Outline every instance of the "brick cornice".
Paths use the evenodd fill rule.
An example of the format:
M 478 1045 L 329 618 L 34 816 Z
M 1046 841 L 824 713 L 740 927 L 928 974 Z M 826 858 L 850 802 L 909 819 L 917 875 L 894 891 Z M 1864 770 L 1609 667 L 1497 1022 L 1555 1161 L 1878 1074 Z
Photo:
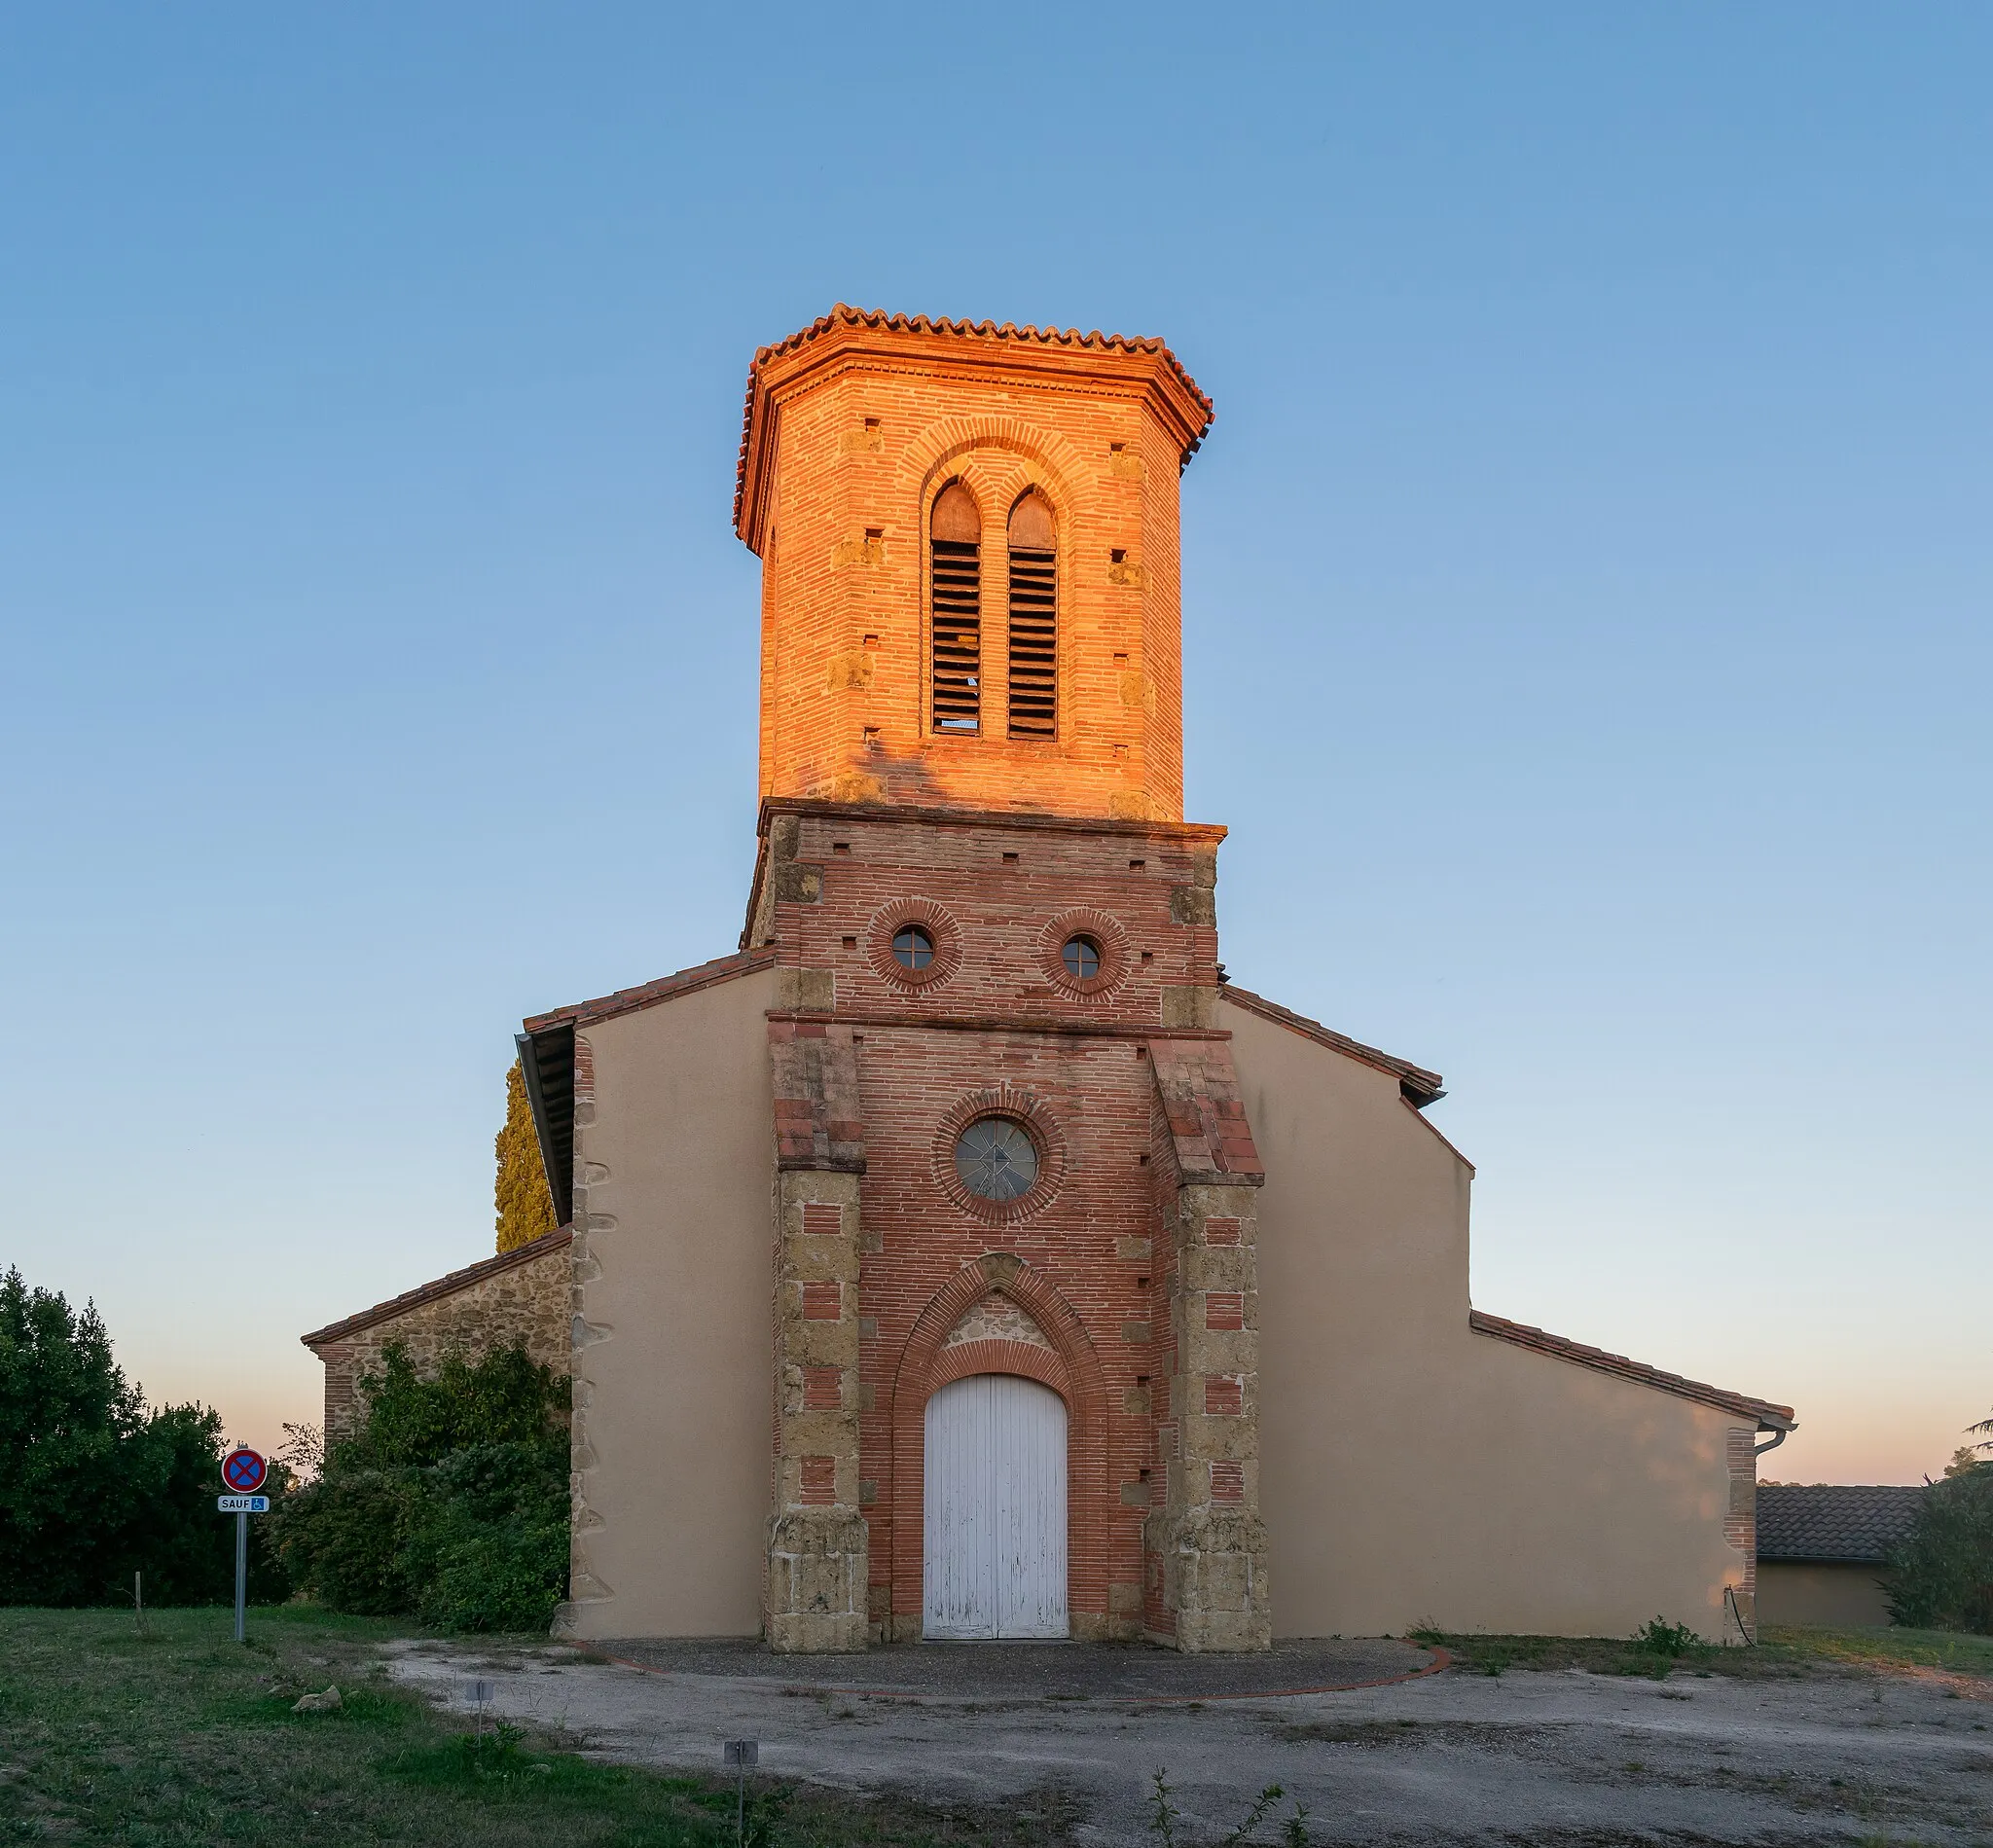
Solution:
M 1004 1015 L 949 1015 L 886 1008 L 840 1008 L 836 1011 L 769 1009 L 765 1015 L 768 1020 L 852 1027 L 902 1028 L 1023 1036 L 1052 1036 L 1121 1039 L 1144 1042 L 1156 1039 L 1229 1041 L 1232 1036 L 1226 1030 L 1162 1028 L 1154 1023 Z
M 779 815 L 960 828 L 984 827 L 1022 832 L 1061 832 L 1146 839 L 1177 844 L 1217 847 L 1229 833 L 1223 824 L 1141 820 L 1003 811 L 918 807 L 894 803 L 859 804 L 815 798 L 771 796 L 762 800 L 757 825 L 758 832 L 765 840 L 773 817 Z
M 1043 388 L 1074 389 L 1142 398 L 1175 441 L 1184 464 L 1199 447 L 1214 416 L 1212 402 L 1160 339 L 896 314 L 841 305 L 781 342 L 758 349 L 748 371 L 733 516 L 738 535 L 758 553 L 763 542 L 775 434 L 782 400 L 828 370 L 855 365 L 945 375 Z

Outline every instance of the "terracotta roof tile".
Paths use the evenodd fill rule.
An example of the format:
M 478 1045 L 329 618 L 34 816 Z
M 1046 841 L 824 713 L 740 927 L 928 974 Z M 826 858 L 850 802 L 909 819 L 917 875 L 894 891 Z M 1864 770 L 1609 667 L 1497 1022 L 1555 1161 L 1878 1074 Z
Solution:
M 299 1338 L 304 1346 L 314 1349 L 345 1338 L 368 1327 L 456 1293 L 506 1271 L 547 1256 L 572 1243 L 572 1227 L 565 1225 L 525 1244 L 451 1273 Z
M 1228 981 L 1220 991 L 1221 997 L 1272 1022 L 1397 1077 L 1408 1098 L 1418 1107 L 1432 1103 L 1444 1095 L 1442 1076 L 1358 1041 Z
M 1793 1409 L 1669 1373 L 1639 1361 L 1476 1310 L 1470 1310 L 1469 1323 L 1474 1330 L 1532 1350 L 1757 1421 L 1761 1429 L 1792 1430 L 1796 1423 Z
M 1763 1484 L 1757 1491 L 1757 1552 L 1758 1558 L 1880 1564 L 1906 1534 L 1926 1489 L 1918 1486 L 1807 1485 Z
M 1185 461 L 1197 450 L 1214 416 L 1214 405 L 1160 338 L 1135 337 L 1004 323 L 903 315 L 877 309 L 861 309 L 840 303 L 825 314 L 781 341 L 758 349 L 748 371 L 733 517 L 738 530 L 743 518 L 756 390 L 762 367 L 772 360 L 797 350 L 840 326 L 862 326 L 884 330 L 1116 352 L 1158 354 L 1165 360 L 1203 411 L 1203 423 L 1184 451 Z
M 723 957 L 611 995 L 559 1008 L 523 1021 L 524 1031 L 530 1035 L 552 1028 L 578 1026 L 636 1010 L 666 999 L 775 965 L 774 949 L 760 948 Z

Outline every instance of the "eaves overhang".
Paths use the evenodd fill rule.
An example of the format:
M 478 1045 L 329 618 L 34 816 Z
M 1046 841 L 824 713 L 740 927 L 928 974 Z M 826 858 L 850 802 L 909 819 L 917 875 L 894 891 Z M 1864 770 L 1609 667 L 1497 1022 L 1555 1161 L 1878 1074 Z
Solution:
M 1178 446 L 1180 467 L 1197 451 L 1214 417 L 1214 405 L 1161 339 L 888 313 L 839 305 L 808 326 L 757 351 L 748 371 L 733 518 L 737 534 L 758 555 L 762 550 L 781 401 L 830 371 L 851 366 L 915 367 L 932 372 L 1071 388 L 1075 385 L 1143 397 Z
M 1786 1432 L 1797 1428 L 1794 1408 L 1680 1376 L 1628 1358 L 1477 1310 L 1469 1310 L 1469 1323 L 1474 1332 L 1500 1339 L 1548 1357 L 1618 1377 L 1629 1382 L 1698 1402 L 1740 1418 L 1756 1421 L 1757 1430 Z

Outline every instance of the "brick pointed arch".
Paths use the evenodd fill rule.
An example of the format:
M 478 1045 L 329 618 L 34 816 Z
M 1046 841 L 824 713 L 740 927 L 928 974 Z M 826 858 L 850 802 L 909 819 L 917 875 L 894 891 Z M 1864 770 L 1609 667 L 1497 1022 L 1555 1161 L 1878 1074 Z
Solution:
M 1108 1607 L 1107 1396 L 1103 1369 L 1080 1317 L 1048 1280 L 1010 1253 L 991 1252 L 960 1270 L 940 1288 L 918 1317 L 900 1356 L 892 1386 L 892 1610 L 895 1635 L 917 1634 L 923 1609 L 924 1453 L 924 1417 L 927 1400 L 939 1387 L 971 1372 L 1008 1371 L 1038 1380 L 1059 1392 L 1068 1405 L 1069 1609 L 1074 1618 L 1105 1619 Z M 1030 1315 L 1053 1346 L 1053 1352 L 1008 1340 L 964 1343 L 943 1357 L 942 1344 L 960 1319 L 993 1288 L 1008 1296 Z M 980 1350 L 996 1364 L 974 1363 Z
M 1007 453 L 1033 466 L 1018 472 L 1019 484 L 1011 493 L 1022 492 L 1025 484 L 1048 487 L 1056 512 L 1071 506 L 1075 486 L 1089 478 L 1089 469 L 1077 447 L 1061 433 L 1021 417 L 956 416 L 934 420 L 908 440 L 894 467 L 900 493 L 925 507 L 956 462 L 977 451 Z M 990 509 L 985 508 L 987 533 Z M 1000 516 L 996 536 L 1001 539 Z M 1007 514 L 1008 498 L 1001 509 Z

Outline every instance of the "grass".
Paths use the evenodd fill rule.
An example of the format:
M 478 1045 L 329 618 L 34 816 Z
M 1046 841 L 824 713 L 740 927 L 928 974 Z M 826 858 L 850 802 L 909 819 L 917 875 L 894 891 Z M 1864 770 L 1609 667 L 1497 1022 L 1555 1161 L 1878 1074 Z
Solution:
M 1766 1627 L 1757 1648 L 1687 1646 L 1670 1653 L 1631 1638 L 1625 1640 L 1446 1633 L 1425 1627 L 1412 1632 L 1416 1641 L 1448 1649 L 1462 1669 L 1497 1676 L 1508 1670 L 1559 1671 L 1576 1669 L 1596 1674 L 1664 1679 L 1676 1672 L 1747 1678 L 1795 1679 L 1830 1673 L 1933 1668 L 1993 1678 L 1993 1638 L 1939 1631 L 1898 1629 L 1830 1630 Z
M 720 1848 L 735 1841 L 733 1783 L 596 1764 L 559 1740 L 488 1727 L 480 1740 L 384 1677 L 383 1645 L 414 1633 L 404 1623 L 342 1617 L 296 1606 L 251 1612 L 249 1644 L 235 1645 L 227 1610 L 148 1612 L 143 1635 L 128 1612 L 0 1610 L 0 1841 L 154 1848 L 369 1843 L 490 1848 Z M 946 1839 L 956 1848 L 1019 1848 L 1065 1832 L 1016 1811 L 946 1815 L 904 1802 L 871 1804 L 831 1792 L 786 1790 L 764 1781 L 749 1787 L 750 1848 L 918 1848 Z M 342 1689 L 343 1706 L 326 1714 L 295 1715 L 291 1703 L 331 1684 Z
M 1958 1632 L 1911 1629 L 1814 1630 L 1767 1626 L 1762 1636 L 1765 1646 L 1799 1652 L 1812 1659 L 1868 1668 L 1934 1668 L 1978 1677 L 1993 1678 L 1993 1638 Z

